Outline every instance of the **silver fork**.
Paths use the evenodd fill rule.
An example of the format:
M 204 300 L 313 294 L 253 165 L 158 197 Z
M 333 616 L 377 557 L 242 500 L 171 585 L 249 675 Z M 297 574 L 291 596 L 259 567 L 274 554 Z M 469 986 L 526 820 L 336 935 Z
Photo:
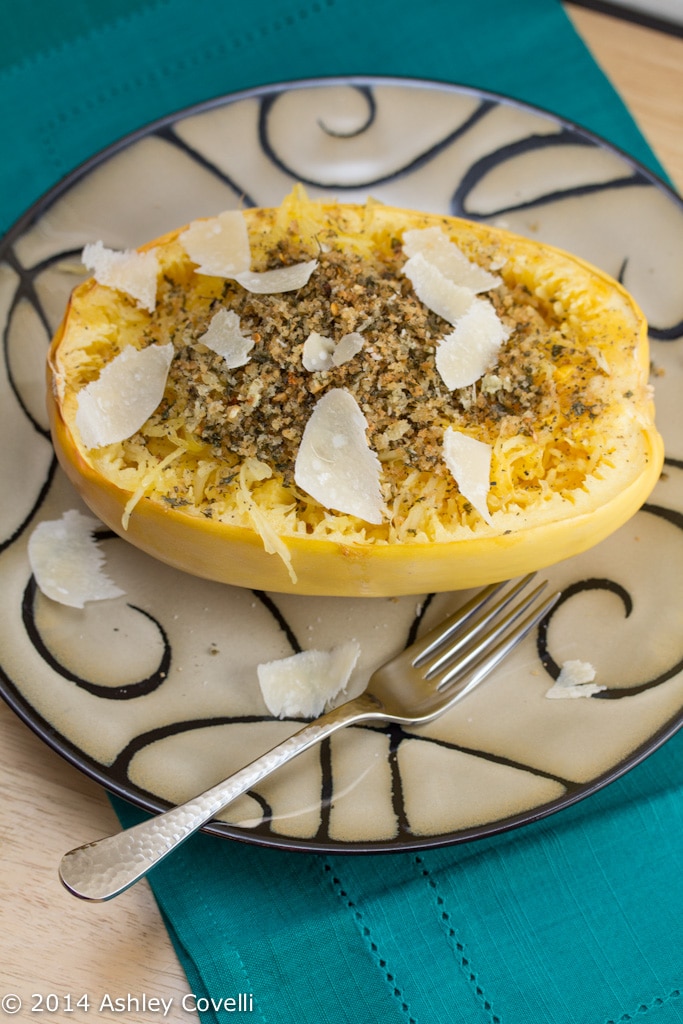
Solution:
M 329 711 L 225 780 L 184 803 L 131 828 L 77 848 L 64 855 L 59 869 L 62 882 L 73 895 L 92 901 L 103 901 L 121 894 L 231 802 L 299 754 L 343 727 L 367 721 L 413 725 L 426 723 L 443 714 L 481 682 L 543 618 L 560 596 L 558 592 L 542 601 L 537 600 L 546 583 L 542 583 L 521 599 L 520 595 L 534 577 L 532 573 L 508 588 L 506 583 L 490 585 L 476 595 L 449 618 L 373 673 L 365 691 L 359 696 Z

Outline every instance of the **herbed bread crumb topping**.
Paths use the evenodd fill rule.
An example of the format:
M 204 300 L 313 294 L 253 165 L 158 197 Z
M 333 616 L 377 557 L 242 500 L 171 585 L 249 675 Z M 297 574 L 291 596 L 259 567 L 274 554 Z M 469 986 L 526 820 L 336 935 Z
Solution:
M 501 352 L 495 374 L 487 374 L 478 387 L 449 392 L 435 367 L 435 346 L 451 327 L 418 300 L 409 281 L 400 272 L 405 259 L 399 247 L 386 258 L 362 256 L 338 250 L 319 255 L 319 268 L 303 288 L 293 293 L 254 295 L 227 280 L 219 297 L 191 303 L 185 282 L 166 278 L 161 283 L 155 316 L 145 333 L 145 341 L 162 343 L 170 337 L 176 349 L 164 400 L 151 421 L 160 424 L 182 422 L 219 459 L 255 457 L 267 463 L 291 486 L 301 436 L 317 400 L 330 388 L 342 387 L 353 395 L 368 420 L 368 442 L 381 458 L 390 477 L 392 463 L 440 475 L 448 473 L 442 459 L 442 434 L 447 423 L 474 429 L 490 443 L 500 436 L 532 433 L 534 423 L 548 420 L 550 411 L 560 419 L 577 421 L 576 394 L 586 395 L 574 375 L 571 387 L 558 394 L 547 365 L 562 352 L 563 342 L 557 318 L 538 309 L 539 303 L 521 286 L 500 288 L 490 296 L 496 311 L 514 334 Z M 242 330 L 255 341 L 249 363 L 230 370 L 221 358 L 200 342 L 214 314 L 223 307 L 236 311 Z M 312 331 L 333 339 L 357 331 L 365 338 L 362 350 L 346 364 L 311 373 L 302 366 L 303 345 Z M 595 359 L 584 351 L 579 372 L 585 381 L 595 374 Z M 309 255 L 295 251 L 286 255 L 294 261 Z
M 277 210 L 245 211 L 251 247 L 251 271 L 259 273 L 316 261 L 307 282 L 294 290 L 268 294 L 251 291 L 237 280 L 198 273 L 177 232 L 156 248 L 160 266 L 154 312 L 148 313 L 127 296 L 94 286 L 72 311 L 72 333 L 82 327 L 82 338 L 62 357 L 62 370 L 75 396 L 125 346 L 173 345 L 174 353 L 161 402 L 147 421 L 126 440 L 87 454 L 99 471 L 135 494 L 131 506 L 144 495 L 207 517 L 254 527 L 263 535 L 312 534 L 374 541 L 450 539 L 461 530 L 489 529 L 497 514 L 515 517 L 539 501 L 568 500 L 610 470 L 613 455 L 635 418 L 630 402 L 639 377 L 635 366 L 618 395 L 611 383 L 612 360 L 624 362 L 624 345 L 634 349 L 635 331 L 626 321 L 607 335 L 605 316 L 570 269 L 547 268 L 516 252 L 514 240 L 462 221 L 455 237 L 453 219 L 395 211 L 373 204 L 336 215 L 296 193 Z M 469 261 L 497 276 L 481 301 L 491 304 L 504 338 L 495 358 L 470 386 L 450 390 L 439 371 L 437 353 L 455 328 L 422 300 L 405 272 L 404 232 L 423 222 L 455 239 Z M 296 463 L 304 431 L 320 398 L 337 388 L 352 396 L 367 422 L 367 444 L 381 464 L 380 486 L 386 512 L 381 523 L 370 524 L 316 500 L 296 485 Z M 491 447 L 488 525 L 465 496 L 444 459 L 445 430 L 457 430 Z M 217 312 L 233 313 L 249 354 L 234 367 L 203 340 Z M 305 368 L 304 347 L 313 334 L 334 345 L 351 334 L 356 341 L 344 359 L 318 371 Z M 94 330 L 103 313 L 107 330 Z

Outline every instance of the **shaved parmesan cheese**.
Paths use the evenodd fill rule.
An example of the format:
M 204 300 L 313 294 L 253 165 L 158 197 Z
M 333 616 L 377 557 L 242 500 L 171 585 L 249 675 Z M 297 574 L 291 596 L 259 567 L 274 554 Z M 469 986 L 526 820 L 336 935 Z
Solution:
M 409 258 L 420 253 L 447 278 L 455 284 L 469 288 L 476 293 L 489 290 L 501 284 L 501 278 L 492 274 L 469 259 L 456 244 L 451 241 L 439 227 L 434 226 L 429 228 L 405 231 L 403 238 L 403 250 Z
M 435 358 L 436 367 L 444 382 L 450 390 L 466 387 L 475 382 L 496 363 L 501 345 L 509 336 L 509 330 L 503 325 L 490 301 L 476 299 L 456 324 L 453 331 L 438 342 Z
M 157 255 L 153 250 L 142 252 L 131 250 L 117 251 L 106 248 L 101 241 L 85 245 L 82 256 L 82 262 L 93 274 L 98 283 L 125 293 L 135 300 L 140 307 L 152 313 L 156 305 L 157 279 L 159 268 Z
M 562 664 L 560 673 L 556 682 L 563 686 L 570 686 L 583 685 L 593 682 L 596 676 L 596 670 L 589 662 L 585 662 L 578 660 L 568 660 Z
M 490 445 L 480 441 L 452 427 L 447 427 L 444 433 L 443 452 L 445 462 L 457 483 L 460 491 L 487 523 L 492 521 L 487 505 L 487 499 L 490 488 L 490 475 L 492 450 Z
M 553 699 L 560 699 L 589 697 L 606 689 L 607 687 L 593 683 L 596 676 L 596 670 L 590 663 L 577 660 L 568 660 L 563 663 L 560 673 L 554 684 L 546 693 L 546 697 Z
M 382 523 L 384 509 L 380 486 L 381 466 L 376 454 L 369 448 L 366 437 L 367 421 L 353 396 L 343 389 L 332 389 L 320 399 L 306 425 L 295 464 L 295 483 L 326 508 L 353 515 L 369 523 Z
M 249 360 L 249 354 L 255 345 L 251 337 L 242 333 L 240 327 L 240 317 L 232 310 L 220 309 L 213 317 L 206 332 L 201 336 L 197 340 L 222 357 L 229 368 L 235 368 L 245 365 Z
M 197 264 L 196 273 L 236 280 L 247 291 L 258 294 L 273 294 L 296 290 L 306 284 L 318 264 L 317 259 L 260 273 L 251 271 L 251 250 L 245 218 L 241 211 L 229 210 L 211 219 L 194 221 L 178 238 L 190 259 Z
M 417 296 L 430 310 L 436 313 L 448 322 L 454 324 L 467 310 L 475 298 L 475 292 L 470 288 L 457 284 L 451 280 L 434 264 L 428 261 L 420 251 L 407 260 L 403 267 L 403 272 L 410 280 Z
M 173 344 L 151 345 L 141 350 L 129 345 L 103 369 L 99 377 L 84 387 L 78 394 L 78 407 L 75 419 L 84 447 L 98 448 L 127 439 L 140 428 L 156 408 L 162 399 L 169 368 L 174 353 Z
M 332 363 L 336 366 L 340 366 L 349 361 L 363 348 L 364 343 L 364 339 L 362 334 L 358 332 L 352 332 L 342 336 L 336 346 L 332 355 Z
M 60 520 L 41 522 L 33 531 L 28 542 L 28 559 L 37 584 L 42 593 L 54 601 L 75 608 L 83 608 L 86 602 L 114 598 L 125 593 L 108 578 L 103 571 L 105 559 L 93 535 L 93 531 L 101 525 L 97 519 L 87 516 L 76 510 L 65 511 Z
M 237 282 L 249 292 L 257 294 L 269 294 L 282 293 L 297 290 L 305 285 L 318 265 L 317 259 L 259 273 L 247 271 L 232 275 Z
M 357 641 L 350 641 L 328 651 L 310 650 L 257 666 L 258 679 L 264 700 L 271 714 L 280 718 L 302 716 L 308 718 L 317 718 L 334 699 L 347 685 L 360 653 Z
M 237 210 L 228 210 L 213 218 L 193 221 L 179 237 L 179 241 L 192 262 L 197 264 L 196 272 L 203 275 L 231 278 L 238 274 L 249 270 L 251 263 L 251 254 L 246 222 L 242 212 Z
M 333 354 L 335 347 L 333 339 L 315 332 L 311 332 L 304 343 L 302 354 L 302 362 L 305 369 L 311 372 L 318 372 L 330 369 L 333 364 Z
M 312 332 L 305 341 L 302 354 L 302 361 L 304 368 L 311 372 L 317 372 L 329 370 L 334 366 L 340 366 L 352 359 L 362 348 L 364 343 L 364 337 L 358 332 L 353 332 L 343 335 L 336 344 L 332 338 L 320 334 L 316 332 Z

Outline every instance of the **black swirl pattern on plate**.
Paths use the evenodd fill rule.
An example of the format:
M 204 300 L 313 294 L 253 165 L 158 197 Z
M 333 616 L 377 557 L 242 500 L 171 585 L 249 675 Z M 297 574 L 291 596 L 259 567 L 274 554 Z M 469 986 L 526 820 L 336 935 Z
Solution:
M 9 248 L 4 255 L 4 259 L 8 266 L 16 273 L 18 282 L 12 297 L 6 322 L 3 328 L 3 348 L 10 390 L 21 408 L 24 415 L 32 424 L 36 432 L 49 439 L 49 430 L 37 421 L 26 404 L 20 387 L 14 377 L 9 356 L 9 330 L 16 308 L 22 300 L 27 301 L 38 316 L 47 337 L 51 336 L 51 329 L 34 285 L 35 279 L 46 267 L 62 258 L 61 254 L 46 261 L 30 270 L 22 266 L 13 249 Z
M 256 200 L 250 193 L 245 183 L 240 183 L 222 170 L 204 154 L 179 137 L 172 124 L 168 124 L 158 128 L 155 134 L 168 142 L 191 158 L 195 163 L 209 171 L 212 175 L 229 187 L 239 199 L 240 205 L 246 208 L 257 206 Z
M 623 173 L 605 181 L 588 181 L 581 184 L 544 189 L 540 187 L 532 198 L 504 203 L 482 213 L 469 200 L 473 192 L 490 173 L 523 155 L 567 147 L 608 148 L 589 134 L 558 120 L 553 131 L 547 132 L 548 117 L 545 131 L 533 132 L 497 148 L 493 148 L 471 164 L 453 188 L 449 213 L 474 220 L 494 221 L 510 213 L 540 208 L 579 197 L 630 189 L 652 187 L 652 176 L 636 165 L 624 166 Z M 351 182 L 308 176 L 292 166 L 278 150 L 271 138 L 270 123 L 282 94 L 275 93 L 261 97 L 259 116 L 259 141 L 264 154 L 283 173 L 309 187 L 329 189 L 340 192 L 362 188 L 371 190 L 409 176 L 432 162 L 444 152 L 459 143 L 466 143 L 468 135 L 491 113 L 499 109 L 499 104 L 490 98 L 482 98 L 477 107 L 463 122 L 425 150 L 415 153 L 410 160 L 388 173 Z M 353 139 L 371 130 L 376 121 L 377 101 L 374 89 L 360 83 L 355 89 L 367 101 L 367 117 L 346 134 L 332 131 L 325 126 L 325 114 L 321 113 L 317 122 L 323 132 L 333 137 Z M 683 335 L 683 318 L 669 326 L 650 323 L 650 336 L 655 340 L 672 341 Z M 629 259 L 625 256 L 622 266 Z
M 548 629 L 554 617 L 567 602 L 580 595 L 595 590 L 607 591 L 615 595 L 621 602 L 625 618 L 629 617 L 633 609 L 633 599 L 628 590 L 615 580 L 603 578 L 590 578 L 577 581 L 564 589 L 558 602 L 541 624 L 538 631 L 537 648 L 540 659 L 546 671 L 555 680 L 559 677 L 561 668 L 550 652 L 548 642 Z M 610 686 L 592 695 L 590 699 L 611 700 L 619 700 L 631 698 L 659 686 L 683 671 L 683 652 L 681 657 L 669 667 L 652 678 L 631 686 L 625 687 Z M 641 511 L 663 518 L 683 532 L 683 514 L 676 510 L 646 503 Z
M 312 176 L 308 176 L 291 166 L 277 150 L 271 140 L 270 122 L 281 96 L 274 94 L 261 99 L 259 122 L 259 142 L 264 154 L 281 171 L 292 179 L 312 188 L 323 188 L 341 192 L 362 187 L 370 190 L 407 176 L 423 167 L 465 136 L 469 130 L 495 108 L 495 103 L 488 99 L 481 100 L 476 109 L 463 122 L 426 150 L 416 153 L 410 160 L 391 172 L 365 178 L 352 183 L 336 180 L 324 181 Z M 356 86 L 357 91 L 368 101 L 368 118 L 355 129 L 345 134 L 333 132 L 325 126 L 324 114 L 320 115 L 317 122 L 323 132 L 335 138 L 355 139 L 374 126 L 377 101 L 373 91 L 364 86 Z
M 61 260 L 74 259 L 78 252 L 66 246 L 28 267 L 22 264 L 17 243 L 65 194 L 76 203 L 80 184 L 124 150 L 153 135 L 225 185 L 243 206 L 259 205 L 259 183 L 231 167 L 228 138 L 225 162 L 219 165 L 202 147 L 183 138 L 179 130 L 185 117 L 200 118 L 243 102 L 257 105 L 255 138 L 235 142 L 252 148 L 255 164 L 276 176 L 335 193 L 362 188 L 375 192 L 399 183 L 415 181 L 416 208 L 431 198 L 420 193 L 420 174 L 470 142 L 474 132 L 487 132 L 493 115 L 509 109 L 538 117 L 538 128 L 527 127 L 512 141 L 494 139 L 448 181 L 449 212 L 475 219 L 493 218 L 524 209 L 541 209 L 594 195 L 646 194 L 653 189 L 664 194 L 673 214 L 683 218 L 682 204 L 647 172 L 624 159 L 623 174 L 560 187 L 552 180 L 540 181 L 533 197 L 520 200 L 514 196 L 491 206 L 485 218 L 471 199 L 492 172 L 521 157 L 533 157 L 554 147 L 560 151 L 602 149 L 617 156 L 616 152 L 582 130 L 505 99 L 463 88 L 418 84 L 427 104 L 431 89 L 462 98 L 464 114 L 456 126 L 434 142 L 407 155 L 389 171 L 384 167 L 361 182 L 327 181 L 296 172 L 274 143 L 272 128 L 281 100 L 292 94 L 292 88 L 276 86 L 217 101 L 167 119 L 123 141 L 73 174 L 37 205 L 0 248 L 0 259 L 16 279 L 2 332 L 8 388 L 22 417 L 30 424 L 37 443 L 47 444 L 48 431 L 33 413 L 13 370 L 10 348 L 11 323 L 21 303 L 29 303 L 47 340 L 51 329 L 35 283 L 40 275 Z M 258 790 L 250 794 L 261 810 L 261 822 L 248 830 L 217 821 L 208 830 L 253 842 L 291 848 L 327 850 L 382 850 L 432 846 L 475 839 L 543 817 L 589 795 L 646 757 L 683 724 L 680 708 L 626 755 L 586 782 L 493 749 L 477 748 L 452 738 L 435 739 L 394 725 L 380 731 L 386 736 L 391 808 L 398 827 L 394 839 L 341 841 L 332 838 L 332 817 L 336 797 L 334 751 L 329 739 L 319 747 L 319 823 L 314 833 L 303 840 L 274 830 L 275 810 Z M 435 747 L 555 784 L 564 795 L 514 814 L 500 816 L 478 826 L 419 836 L 412 833 L 407 794 L 412 783 L 401 764 L 401 752 L 407 743 Z M 130 770 L 136 756 L 159 742 L 224 726 L 264 726 L 272 721 L 266 714 L 194 714 L 188 702 L 187 715 L 143 729 L 135 727 L 109 764 L 83 751 L 32 705 L 23 692 L 21 674 L 12 674 L 3 663 L 0 667 L 0 689 L 5 700 L 49 744 L 105 787 L 153 812 L 166 805 L 158 794 L 133 783 Z M 137 699 L 165 693 L 177 654 L 172 624 L 161 611 L 130 602 L 125 606 L 154 625 L 163 649 L 155 671 L 124 685 L 109 688 L 74 671 L 52 652 L 37 623 L 35 582 L 29 575 L 21 590 L 7 588 L 17 603 L 27 645 L 50 672 L 101 704 L 103 710 L 135 705 Z M 416 84 L 351 78 L 340 82 L 299 84 L 293 90 L 310 94 L 319 105 L 316 129 L 342 146 L 371 136 L 381 113 Z M 540 671 L 553 681 L 560 671 L 549 645 L 548 629 L 561 607 L 597 589 L 615 594 L 628 621 L 635 595 L 611 577 L 578 573 L 564 589 L 563 599 L 539 629 L 535 644 Z M 616 702 L 614 707 L 629 708 L 635 698 L 653 692 L 682 673 L 683 656 L 662 670 L 627 687 L 613 687 L 589 699 Z M 36 516 L 55 493 L 56 464 L 53 456 L 31 499 L 29 512 L 2 543 L 1 551 L 13 554 Z M 276 595 L 254 592 L 254 600 L 293 653 L 305 648 L 296 626 Z M 364 103 L 351 127 L 339 130 L 325 116 L 326 88 L 342 84 Z M 682 531 L 683 513 L 677 507 L 651 503 L 640 513 Z M 423 597 L 406 630 L 405 643 L 412 643 L 434 598 Z M 651 328 L 652 338 L 676 342 L 683 333 L 683 322 Z M 623 278 L 634 257 L 629 252 L 616 253 Z M 678 452 L 666 460 L 670 472 L 683 470 Z
M 375 121 L 377 110 L 377 104 L 375 98 L 374 91 L 367 86 L 357 86 L 356 90 L 363 98 L 367 104 L 367 117 L 355 127 L 345 131 L 333 129 L 327 124 L 322 116 L 318 119 L 318 123 L 323 131 L 328 135 L 335 138 L 346 139 L 354 138 L 371 129 Z M 261 114 L 263 120 L 264 106 L 262 103 Z
M 144 609 L 129 603 L 127 606 L 153 623 L 161 637 L 163 645 L 163 654 L 157 669 L 145 678 L 117 686 L 105 686 L 84 678 L 74 672 L 54 655 L 44 640 L 36 621 L 35 608 L 37 589 L 35 577 L 31 576 L 25 589 L 22 605 L 22 619 L 25 630 L 35 649 L 47 666 L 64 679 L 75 684 L 85 692 L 106 700 L 130 700 L 150 694 L 163 684 L 168 675 L 171 662 L 171 647 L 168 636 L 161 624 L 153 615 Z
M 47 426 L 39 422 L 31 410 L 21 387 L 14 374 L 10 349 L 10 331 L 13 320 L 20 303 L 27 302 L 36 315 L 47 339 L 51 336 L 51 329 L 35 287 L 35 279 L 45 268 L 60 259 L 61 255 L 49 259 L 33 268 L 28 269 L 22 266 L 11 244 L 8 244 L 2 257 L 7 266 L 16 276 L 17 283 L 11 294 L 6 318 L 2 328 L 3 357 L 9 393 L 37 437 L 49 444 L 50 434 Z M 0 554 L 19 540 L 38 514 L 51 488 L 57 468 L 56 458 L 52 455 L 48 461 L 48 469 L 44 479 L 40 481 L 27 512 L 0 541 Z M 20 483 L 25 484 L 26 476 Z
M 451 208 L 453 214 L 473 220 L 483 219 L 477 208 L 468 206 L 468 198 L 485 176 L 498 167 L 520 156 L 552 148 L 568 146 L 594 146 L 590 139 L 579 136 L 574 131 L 565 128 L 554 135 L 533 134 L 488 153 L 472 165 L 462 178 L 452 197 Z M 651 180 L 641 171 L 637 169 L 607 181 L 591 182 L 576 186 L 540 191 L 531 199 L 504 204 L 487 212 L 486 219 L 496 218 L 515 211 L 536 208 L 550 203 L 616 189 L 629 188 L 634 186 L 651 187 Z

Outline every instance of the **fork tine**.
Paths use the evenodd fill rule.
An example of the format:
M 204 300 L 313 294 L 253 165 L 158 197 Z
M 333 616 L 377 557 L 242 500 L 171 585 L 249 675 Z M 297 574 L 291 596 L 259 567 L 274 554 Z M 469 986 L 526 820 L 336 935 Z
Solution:
M 504 632 L 533 602 L 547 585 L 545 580 L 537 586 L 533 591 L 515 605 L 503 616 L 499 618 L 497 613 L 505 608 L 509 601 L 501 601 L 486 618 L 489 622 L 497 619 L 491 627 L 477 640 L 481 630 L 476 627 L 472 632 L 468 632 L 436 657 L 427 667 L 423 666 L 423 677 L 429 681 L 442 674 L 444 670 L 457 663 L 458 670 L 462 670 L 471 664 L 476 658 L 493 644 Z M 519 592 L 519 586 L 515 590 Z
M 463 696 L 476 686 L 525 638 L 559 600 L 561 592 L 556 592 L 548 597 L 511 630 L 505 633 L 506 628 L 526 610 L 545 584 L 535 589 L 530 602 L 528 598 L 506 615 L 502 630 L 497 625 L 481 640 L 474 651 L 465 660 L 460 660 L 442 675 L 437 688 L 441 691 L 461 676 L 474 659 L 475 664 L 465 686 L 458 692 L 458 697 Z M 502 633 L 506 634 L 495 645 L 489 649 L 490 642 Z M 483 655 L 477 662 L 477 654 Z
M 435 654 L 458 632 L 468 627 L 461 640 L 450 646 L 448 654 L 449 659 L 483 629 L 529 584 L 536 574 L 531 573 L 521 579 L 487 611 L 476 618 L 477 614 L 484 609 L 491 599 L 502 591 L 507 585 L 507 581 L 490 585 L 482 590 L 444 622 L 435 627 L 411 648 L 414 653 L 410 664 L 416 668 L 423 666 L 426 661 Z

